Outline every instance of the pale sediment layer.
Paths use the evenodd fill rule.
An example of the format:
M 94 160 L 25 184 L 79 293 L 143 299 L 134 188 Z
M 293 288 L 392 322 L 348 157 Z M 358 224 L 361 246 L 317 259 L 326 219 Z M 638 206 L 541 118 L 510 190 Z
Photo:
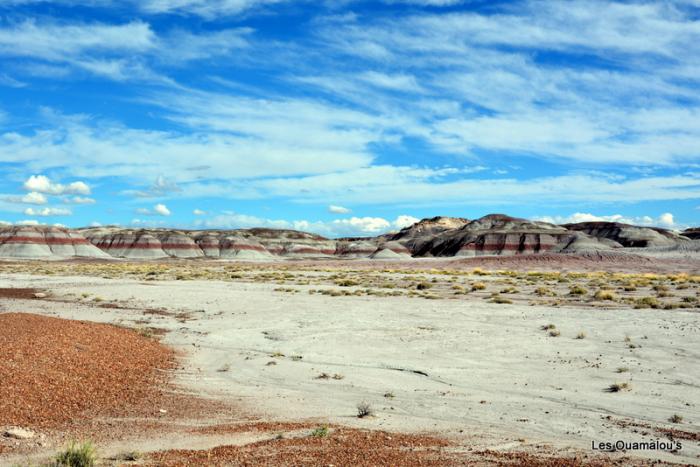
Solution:
M 292 230 L 270 229 L 209 230 L 135 229 L 116 227 L 101 227 L 71 230 L 54 227 L 11 227 L 0 229 L 0 257 L 50 259 L 81 257 L 98 259 L 119 258 L 142 260 L 175 258 L 190 259 L 206 258 L 213 259 L 259 261 L 278 259 L 360 259 L 391 260 L 432 257 L 466 257 L 556 254 L 579 254 L 615 252 L 647 253 L 651 255 L 688 256 L 700 251 L 699 241 L 669 230 L 605 222 L 558 225 L 515 218 L 499 214 L 493 214 L 471 221 L 460 218 L 439 217 L 420 221 L 398 232 L 373 237 L 330 239 L 314 234 Z M 687 234 L 696 237 L 692 228 Z

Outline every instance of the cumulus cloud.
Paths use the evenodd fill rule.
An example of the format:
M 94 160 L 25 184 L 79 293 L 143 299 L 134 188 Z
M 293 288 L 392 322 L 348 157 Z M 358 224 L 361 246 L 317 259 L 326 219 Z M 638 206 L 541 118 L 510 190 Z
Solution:
M 4 198 L 6 200 L 12 203 L 43 205 L 48 203 L 47 197 L 40 193 L 36 192 L 30 192 L 22 196 L 8 196 Z
M 665 227 L 672 228 L 676 226 L 676 221 L 675 223 L 674 215 L 671 213 L 665 213 L 661 215 L 660 215 L 658 219 L 658 224 L 661 226 Z
M 170 216 L 171 212 L 166 205 L 160 203 L 150 208 L 139 208 L 135 210 L 139 214 L 150 216 Z
M 29 204 L 36 204 L 40 205 L 47 204 L 48 200 L 43 194 L 36 192 L 32 191 L 21 197 L 21 202 Z
M 392 221 L 381 217 L 353 217 L 328 221 L 323 221 L 267 219 L 249 215 L 230 212 L 224 212 L 223 214 L 195 221 L 195 226 L 210 228 L 224 228 L 231 229 L 261 227 L 298 230 L 315 233 L 332 238 L 348 236 L 373 236 L 400 229 L 419 220 L 411 216 L 401 215 Z
M 47 208 L 40 209 L 28 208 L 24 210 L 24 214 L 30 216 L 38 216 L 42 217 L 55 216 L 69 216 L 73 213 L 68 209 L 61 208 L 57 208 L 45 207 Z
M 168 216 L 172 213 L 171 212 L 164 204 L 156 204 L 154 207 L 154 212 L 159 215 L 164 216 Z
M 89 195 L 91 191 L 89 186 L 85 182 L 79 181 L 73 182 L 67 185 L 63 185 L 59 183 L 54 183 L 47 177 L 43 175 L 31 175 L 24 183 L 23 188 L 29 191 L 54 195 L 70 194 L 83 195 Z
M 193 212 L 194 215 L 198 216 L 202 216 L 207 214 L 207 212 L 203 210 L 199 209 L 194 209 Z
M 336 214 L 346 214 L 351 212 L 351 210 L 347 208 L 341 206 L 335 205 L 329 205 L 328 208 L 328 212 Z
M 673 228 L 677 227 L 673 213 L 663 213 L 657 217 L 653 217 L 648 215 L 642 216 L 625 216 L 620 214 L 606 215 L 596 215 L 589 213 L 576 212 L 568 216 L 546 216 L 536 217 L 535 220 L 557 224 L 579 223 L 586 222 L 614 222 L 642 226 L 658 226 L 668 228 Z

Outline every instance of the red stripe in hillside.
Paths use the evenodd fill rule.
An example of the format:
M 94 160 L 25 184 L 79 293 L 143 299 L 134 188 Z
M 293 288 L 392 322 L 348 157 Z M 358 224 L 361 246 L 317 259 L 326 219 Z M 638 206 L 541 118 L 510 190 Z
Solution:
M 466 250 L 489 251 L 508 250 L 517 251 L 521 249 L 535 249 L 537 245 L 526 244 L 521 246 L 520 244 L 477 244 L 471 243 L 463 246 L 459 249 Z
M 219 249 L 219 245 L 213 246 L 201 246 L 194 244 L 165 244 L 148 243 L 144 244 L 97 244 L 97 246 L 104 250 L 117 249 L 157 249 L 180 250 L 218 249 Z M 243 250 L 266 251 L 264 247 L 249 245 L 229 245 L 221 247 L 222 250 Z
M 288 254 L 335 254 L 335 249 L 331 250 L 325 249 L 324 250 L 313 248 L 305 247 L 307 248 L 298 248 L 285 252 Z
M 506 244 L 502 245 L 496 244 L 482 244 L 478 245 L 473 243 L 461 246 L 460 250 L 492 251 L 507 250 L 507 251 L 534 250 L 538 248 L 541 250 L 549 250 L 555 247 L 555 245 L 543 244 L 539 245 L 535 244 L 525 244 L 521 246 L 520 244 Z
M 0 244 L 35 244 L 58 245 L 79 245 L 90 244 L 86 239 L 74 238 L 54 238 L 32 237 L 24 237 L 12 236 L 14 237 L 9 237 L 5 240 L 0 236 Z

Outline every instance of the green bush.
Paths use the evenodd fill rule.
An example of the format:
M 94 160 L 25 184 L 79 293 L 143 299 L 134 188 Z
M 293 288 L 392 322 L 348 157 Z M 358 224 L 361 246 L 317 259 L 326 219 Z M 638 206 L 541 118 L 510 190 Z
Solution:
M 97 458 L 95 446 L 90 442 L 88 441 L 81 444 L 71 443 L 67 449 L 56 456 L 54 465 L 57 467 L 91 467 L 95 466 Z

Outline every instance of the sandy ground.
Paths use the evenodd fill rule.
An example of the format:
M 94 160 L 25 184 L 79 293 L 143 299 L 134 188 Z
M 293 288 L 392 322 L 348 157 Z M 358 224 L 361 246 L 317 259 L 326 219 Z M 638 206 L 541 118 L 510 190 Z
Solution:
M 271 420 L 314 420 L 354 427 L 410 432 L 436 432 L 449 437 L 463 437 L 471 449 L 540 449 L 544 444 L 560 452 L 579 450 L 591 453 L 591 442 L 667 440 L 672 428 L 683 448 L 674 453 L 659 451 L 628 451 L 625 455 L 700 465 L 700 391 L 700 323 L 697 310 L 603 309 L 493 304 L 480 300 L 428 300 L 406 297 L 347 296 L 343 297 L 275 292 L 276 284 L 208 281 L 171 281 L 143 282 L 136 280 L 2 274 L 0 287 L 38 287 L 50 291 L 51 301 L 2 300 L 0 311 L 25 311 L 61 317 L 166 329 L 163 342 L 186 352 L 185 365 L 176 375 L 177 383 L 198 393 L 232 401 Z M 356 405 L 366 400 L 376 413 L 373 417 L 357 419 Z M 614 383 L 629 383 L 629 389 L 614 393 L 606 391 Z M 562 333 L 554 338 L 540 328 L 551 323 Z M 100 297 L 100 302 L 75 303 L 84 294 Z M 675 413 L 684 417 L 681 425 L 668 422 Z M 582 331 L 585 339 L 575 338 Z

